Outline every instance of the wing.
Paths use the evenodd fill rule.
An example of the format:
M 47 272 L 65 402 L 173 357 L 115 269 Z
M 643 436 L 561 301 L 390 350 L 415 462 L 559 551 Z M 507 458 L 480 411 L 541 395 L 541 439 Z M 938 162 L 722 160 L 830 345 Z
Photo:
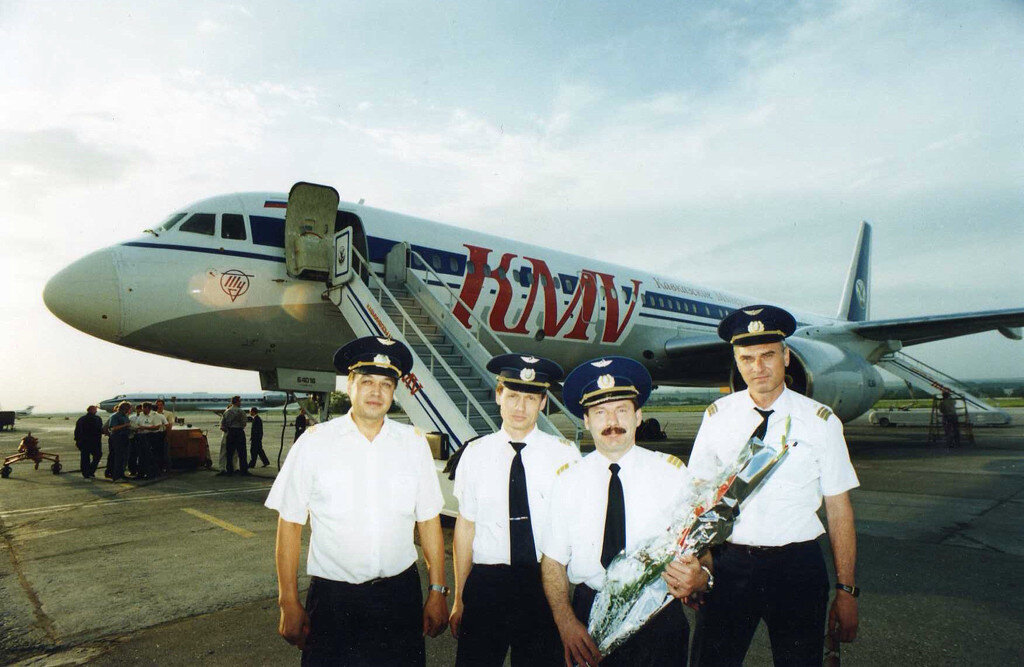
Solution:
M 846 329 L 870 340 L 900 340 L 904 346 L 924 343 L 996 329 L 1009 338 L 1019 340 L 1021 336 L 1020 327 L 1024 327 L 1024 309 L 1006 309 L 942 315 L 867 321 L 850 323 Z

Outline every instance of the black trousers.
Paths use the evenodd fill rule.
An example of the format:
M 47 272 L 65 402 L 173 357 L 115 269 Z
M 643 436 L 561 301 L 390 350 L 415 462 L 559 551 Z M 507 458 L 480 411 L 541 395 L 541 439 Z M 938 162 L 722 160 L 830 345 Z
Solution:
M 101 442 L 98 441 L 94 442 L 82 441 L 77 443 L 80 453 L 80 469 L 83 477 L 89 477 L 93 476 L 97 468 L 102 455 L 102 449 Z
M 140 462 L 142 446 L 144 436 L 140 434 L 134 434 L 129 439 L 127 459 L 127 467 L 129 472 L 134 475 L 140 474 Z
M 636 633 L 601 661 L 602 667 L 676 666 L 686 667 L 687 663 L 687 653 L 689 637 L 689 626 L 681 601 L 675 600 L 651 619 Z M 588 586 L 582 584 L 577 586 L 573 594 L 572 605 L 575 615 L 584 625 L 588 624 L 591 608 L 597 592 Z
M 117 480 L 123 479 L 128 456 L 128 438 L 116 439 L 112 438 L 109 443 L 108 464 L 108 468 L 112 479 Z
M 233 454 L 238 456 L 239 469 L 243 474 L 248 472 L 245 431 L 241 428 L 228 428 L 226 435 L 226 444 L 228 452 L 227 465 L 227 472 L 233 472 Z
M 425 647 L 422 632 L 422 594 L 418 573 L 415 564 L 397 576 L 360 584 L 353 584 L 312 577 L 306 600 L 305 608 L 310 617 L 310 631 L 302 657 L 302 665 L 425 666 Z
M 258 457 L 264 465 L 269 465 L 269 460 L 263 448 L 262 442 L 262 438 L 250 438 L 250 454 L 249 467 L 254 467 Z
M 726 666 L 742 665 L 757 625 L 763 619 L 767 625 L 775 665 L 821 665 L 824 651 L 825 615 L 829 591 L 828 577 L 820 547 L 814 540 L 777 547 L 745 547 L 727 543 L 713 550 L 715 586 L 697 615 L 692 659 L 695 666 L 721 665 Z
M 541 584 L 539 568 L 473 564 L 467 579 L 463 596 L 464 612 L 459 637 L 456 660 L 457 667 L 498 666 L 504 664 L 506 654 L 511 647 L 511 664 L 517 667 L 542 666 L 546 665 L 559 666 L 565 664 L 563 647 Z

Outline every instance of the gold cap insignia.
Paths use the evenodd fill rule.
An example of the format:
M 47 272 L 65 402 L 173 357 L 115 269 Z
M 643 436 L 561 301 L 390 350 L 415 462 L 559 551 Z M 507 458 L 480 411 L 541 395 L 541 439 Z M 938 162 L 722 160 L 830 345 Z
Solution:
M 521 360 L 526 363 L 531 364 L 535 364 L 539 362 L 539 358 L 531 356 L 520 356 Z
M 536 376 L 535 370 L 531 368 L 525 368 L 520 371 L 519 375 L 520 379 L 529 382 L 534 380 Z
M 601 389 L 607 389 L 611 388 L 615 386 L 615 380 L 613 376 L 609 374 L 605 374 L 600 376 L 597 381 L 598 387 Z
M 592 361 L 592 366 L 599 368 L 603 368 L 611 364 L 612 360 L 608 359 L 605 359 L 593 362 Z
M 758 308 L 760 309 L 748 310 L 743 310 L 744 313 L 750 316 L 755 316 L 762 312 L 764 308 Z
M 764 325 L 761 321 L 757 320 L 752 320 L 748 325 L 747 329 L 749 333 L 763 332 L 765 329 Z
M 381 354 L 376 354 L 373 361 L 376 364 L 391 365 L 391 360 L 387 355 Z
M 396 341 L 386 338 L 382 338 L 378 337 L 377 340 L 380 344 L 387 346 L 393 345 Z

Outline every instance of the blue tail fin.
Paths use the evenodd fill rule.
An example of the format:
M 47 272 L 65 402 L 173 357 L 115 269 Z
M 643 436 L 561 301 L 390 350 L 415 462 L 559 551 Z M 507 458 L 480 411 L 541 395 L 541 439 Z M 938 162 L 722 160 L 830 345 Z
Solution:
M 844 288 L 842 300 L 837 315 L 837 319 L 849 321 L 863 321 L 869 319 L 870 287 L 870 259 L 871 225 L 865 221 L 861 225 L 855 252 L 853 256 Z

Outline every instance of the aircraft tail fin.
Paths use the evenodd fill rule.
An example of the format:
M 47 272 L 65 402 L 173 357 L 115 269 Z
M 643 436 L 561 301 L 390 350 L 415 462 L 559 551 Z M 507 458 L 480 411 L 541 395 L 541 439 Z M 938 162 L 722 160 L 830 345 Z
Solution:
M 869 319 L 871 225 L 864 220 L 861 225 L 856 246 L 844 288 L 843 295 L 837 315 L 837 319 L 857 322 Z

